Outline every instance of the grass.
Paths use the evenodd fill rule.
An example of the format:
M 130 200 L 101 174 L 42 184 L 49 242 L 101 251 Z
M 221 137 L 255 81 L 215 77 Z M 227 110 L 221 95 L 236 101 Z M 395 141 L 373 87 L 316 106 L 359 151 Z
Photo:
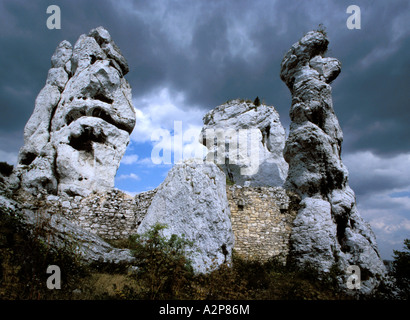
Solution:
M 181 271 L 172 279 L 168 279 L 169 273 L 165 272 L 153 280 L 154 271 L 150 274 L 143 272 L 135 274 L 123 273 L 106 273 L 92 272 L 79 283 L 78 293 L 71 298 L 76 299 L 140 300 L 141 299 L 160 300 L 164 299 L 169 300 L 329 300 L 350 299 L 352 298 L 336 291 L 324 282 L 313 281 L 308 274 L 277 268 L 272 261 L 264 263 L 243 260 L 235 256 L 232 268 L 225 265 L 206 275 L 195 275 Z M 169 280 L 173 280 L 166 285 L 160 286 Z
M 169 239 L 162 236 L 161 232 L 166 226 L 157 225 L 146 233 L 119 240 L 112 240 L 111 244 L 117 247 L 128 248 L 132 251 L 137 262 L 133 267 L 129 265 L 117 265 L 98 262 L 85 266 L 69 247 L 54 251 L 43 241 L 44 235 L 40 225 L 29 231 L 19 224 L 19 217 L 0 213 L 0 299 L 33 299 L 48 300 L 52 299 L 111 300 L 160 300 L 164 299 L 171 300 L 330 300 L 353 299 L 340 291 L 335 284 L 336 271 L 324 279 L 319 281 L 316 271 L 310 268 L 299 270 L 290 266 L 284 266 L 282 262 L 273 258 L 264 262 L 243 259 L 234 252 L 231 266 L 224 264 L 208 274 L 195 274 L 188 259 L 183 254 L 185 247 L 193 244 L 175 235 Z M 61 290 L 46 289 L 47 275 L 45 271 L 49 264 L 56 264 L 62 269 Z
M 39 224 L 32 228 L 28 228 L 20 223 L 21 217 L 0 212 L 0 299 L 67 299 L 71 297 L 71 290 L 75 289 L 79 280 L 84 278 L 88 273 L 87 267 L 81 265 L 80 261 L 77 256 L 73 253 L 73 248 L 69 247 L 54 249 L 50 247 L 44 239 L 50 237 L 44 231 L 43 225 Z M 47 280 L 50 275 L 46 273 L 48 265 L 58 265 L 63 271 L 61 277 L 61 283 L 67 290 L 49 290 L 46 285 Z
M 116 299 L 122 300 L 141 299 L 159 300 L 164 299 L 190 300 L 271 299 L 335 299 L 346 298 L 320 282 L 314 281 L 305 274 L 294 270 L 284 268 L 282 264 L 274 260 L 266 262 L 247 261 L 234 254 L 232 266 L 223 265 L 208 274 L 194 274 L 190 262 L 183 254 L 184 247 L 191 244 L 176 236 L 169 239 L 162 237 L 160 232 L 165 226 L 156 226 L 144 235 L 110 242 L 116 246 L 131 249 L 137 259 L 137 268 L 132 269 L 125 265 L 121 266 L 99 262 L 85 266 L 69 248 L 58 250 L 51 250 L 43 240 L 41 225 L 29 231 L 20 225 L 19 218 L 0 213 L 0 299 L 37 299 L 41 300 L 58 299 L 82 299 L 93 300 Z M 58 265 L 62 269 L 61 290 L 51 290 L 46 287 L 48 275 L 45 271 L 50 264 Z

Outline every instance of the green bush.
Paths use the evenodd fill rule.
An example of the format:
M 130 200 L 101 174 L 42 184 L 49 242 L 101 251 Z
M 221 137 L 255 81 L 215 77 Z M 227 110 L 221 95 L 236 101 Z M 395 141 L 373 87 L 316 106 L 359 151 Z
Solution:
M 131 249 L 137 261 L 138 272 L 130 277 L 132 284 L 123 286 L 117 290 L 114 298 L 121 299 L 154 299 L 235 300 L 254 299 L 258 300 L 313 299 L 343 299 L 350 298 L 335 289 L 335 278 L 338 274 L 337 270 L 333 270 L 325 277 L 321 276 L 312 268 L 307 267 L 302 270 L 287 266 L 277 257 L 264 262 L 244 259 L 233 252 L 232 262 L 228 264 L 223 264 L 208 274 L 194 274 L 189 261 L 185 256 L 185 248 L 193 244 L 175 235 L 168 239 L 160 233 L 166 226 L 158 224 L 142 235 L 131 236 L 127 241 L 121 241 L 121 246 Z
M 193 276 L 193 270 L 190 261 L 186 256 L 185 251 L 192 243 L 183 238 L 173 234 L 169 239 L 160 233 L 168 226 L 156 224 L 152 228 L 142 235 L 137 234 L 130 237 L 129 240 L 130 247 L 137 262 L 138 272 L 136 276 L 142 284 L 140 292 L 136 293 L 128 289 L 128 296 L 138 294 L 145 299 L 174 299 L 181 296 L 181 294 L 188 289 L 189 281 Z
M 410 297 L 410 239 L 404 239 L 404 251 L 393 250 L 394 254 L 393 259 L 394 257 L 393 266 L 393 276 L 396 278 L 398 287 L 401 289 L 406 300 Z
M 257 96 L 254 101 L 253 103 L 256 107 L 261 105 L 261 103 L 259 97 Z
M 53 250 L 43 239 L 47 238 L 43 227 L 39 225 L 28 231 L 19 222 L 19 217 L 13 217 L 0 213 L 0 299 L 148 299 L 235 300 L 254 299 L 258 300 L 311 299 L 341 299 L 348 298 L 334 289 L 333 284 L 338 273 L 335 269 L 326 278 L 320 277 L 314 269 L 309 267 L 299 270 L 290 266 L 285 266 L 281 260 L 274 258 L 264 262 L 244 259 L 233 252 L 232 262 L 220 266 L 208 274 L 195 274 L 190 262 L 185 253 L 193 244 L 184 238 L 173 235 L 167 239 L 162 232 L 167 226 L 158 224 L 142 235 L 134 235 L 129 238 L 112 242 L 124 248 L 130 249 L 136 259 L 131 272 L 130 265 L 110 264 L 99 262 L 87 267 L 82 266 L 72 248 Z M 49 264 L 58 265 L 62 272 L 62 290 L 50 290 L 45 286 L 48 275 L 45 271 Z M 400 272 L 399 265 L 404 265 L 398 262 L 396 271 Z
M 233 180 L 231 180 L 231 179 L 227 174 L 226 177 L 226 185 L 229 186 L 233 186 L 235 184 Z
M 198 274 L 193 280 L 191 287 L 192 290 L 191 297 L 196 300 L 239 300 L 248 299 L 250 295 L 246 286 L 246 280 L 242 279 L 236 268 L 231 267 L 226 264 L 222 264 L 220 267 L 208 274 Z
M 71 297 L 71 293 L 77 286 L 79 279 L 87 275 L 87 270 L 80 262 L 77 255 L 73 252 L 72 248 L 68 247 L 57 249 L 51 248 L 45 239 L 50 238 L 52 235 L 46 233 L 41 223 L 31 228 L 21 224 L 21 218 L 17 214 L 12 216 L 0 211 L 0 299 L 66 299 Z M 50 275 L 46 273 L 48 265 L 57 265 L 61 271 L 61 290 L 51 290 L 47 288 L 47 280 Z

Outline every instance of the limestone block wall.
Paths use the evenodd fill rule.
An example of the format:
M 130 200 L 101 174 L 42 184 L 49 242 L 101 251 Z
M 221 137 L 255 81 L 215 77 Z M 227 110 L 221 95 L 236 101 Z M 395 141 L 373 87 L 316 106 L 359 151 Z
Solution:
M 265 261 L 274 256 L 284 259 L 287 255 L 289 250 L 289 239 L 293 221 L 296 216 L 295 206 L 293 197 L 290 197 L 284 189 L 279 187 L 243 187 L 235 185 L 231 186 L 227 186 L 227 195 L 231 212 L 232 226 L 235 237 L 235 244 L 234 248 L 237 253 L 244 258 Z
M 235 251 L 244 258 L 253 259 L 264 261 L 274 256 L 285 258 L 289 250 L 289 238 L 293 221 L 297 212 L 297 203 L 295 204 L 295 195 L 279 187 L 243 187 L 235 185 L 226 187 L 227 196 L 231 213 L 232 228 L 235 236 Z M 116 189 L 106 192 L 94 193 L 85 197 L 78 196 L 74 197 L 60 197 L 52 195 L 47 195 L 30 209 L 59 213 L 86 230 L 90 231 L 105 239 L 122 239 L 134 234 L 145 216 L 153 198 L 156 193 L 156 189 L 138 194 L 133 197 Z M 34 203 L 34 199 L 26 199 L 25 203 Z
M 66 217 L 86 230 L 90 231 L 105 239 L 115 239 L 126 238 L 130 235 L 136 233 L 136 230 L 144 217 L 151 203 L 152 197 L 156 194 L 156 189 L 138 194 L 134 197 L 124 193 L 114 188 L 113 190 L 102 193 L 94 193 L 86 197 L 62 198 L 55 196 L 47 196 L 46 201 L 47 203 L 45 207 L 49 210 L 62 213 Z

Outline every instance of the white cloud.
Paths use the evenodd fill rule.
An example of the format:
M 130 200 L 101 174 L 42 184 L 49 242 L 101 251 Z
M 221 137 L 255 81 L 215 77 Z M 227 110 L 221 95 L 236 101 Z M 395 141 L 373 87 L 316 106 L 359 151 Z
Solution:
M 392 41 L 395 42 L 402 41 L 400 40 L 404 39 L 410 35 L 410 26 L 409 22 L 410 18 L 410 11 L 408 10 L 402 10 L 398 15 L 393 18 L 391 27 L 392 35 Z
M 139 160 L 138 160 L 136 164 L 142 166 L 146 167 L 147 168 L 153 168 L 151 167 L 156 166 L 153 162 L 151 158 L 145 157 L 147 158 L 143 158 Z
M 131 136 L 132 141 L 138 143 L 143 143 L 150 142 L 153 146 L 153 153 L 152 160 L 156 163 L 161 161 L 159 151 L 164 153 L 161 157 L 166 157 L 169 161 L 164 162 L 178 161 L 181 156 L 184 158 L 193 157 L 203 157 L 206 149 L 199 143 L 198 139 L 202 126 L 202 118 L 205 112 L 197 107 L 187 108 L 183 93 L 178 93 L 172 94 L 168 88 L 164 88 L 139 98 L 133 101 L 136 108 L 136 113 L 137 119 L 135 128 Z M 168 159 L 172 153 L 175 159 Z
M 393 199 L 385 194 L 380 193 L 369 196 L 365 199 L 358 199 L 358 209 L 361 215 L 370 225 L 376 236 L 377 243 L 382 257 L 384 259 L 390 259 L 394 249 L 395 250 L 401 249 L 404 239 L 410 238 L 410 199 Z
M 349 154 L 344 157 L 344 163 L 348 166 L 351 186 L 356 191 L 357 197 L 357 203 L 360 214 L 371 226 L 376 236 L 379 247 L 383 258 L 389 259 L 394 250 L 401 249 L 404 238 L 410 238 L 410 197 L 407 196 L 410 191 L 410 153 L 400 154 L 393 157 L 380 157 L 368 151 Z
M 360 60 L 359 65 L 364 69 L 368 68 L 369 67 L 373 64 L 388 57 L 396 52 L 397 52 L 400 47 L 395 42 L 391 41 L 390 43 L 385 46 L 381 47 L 376 47 L 368 54 L 362 59 Z
M 135 154 L 131 154 L 133 155 L 127 155 L 122 158 L 121 163 L 122 164 L 129 165 L 137 163 L 139 156 Z
M 410 231 L 410 198 L 406 197 L 398 198 L 392 198 L 387 194 L 382 192 L 373 194 L 358 200 L 358 207 L 362 216 L 368 219 L 368 220 L 374 228 L 382 231 L 385 233 L 391 233 L 398 230 L 406 231 Z
M 141 97 L 133 100 L 134 105 L 136 108 L 137 119 L 135 128 L 131 136 L 131 140 L 138 142 L 146 142 L 151 140 L 152 132 L 156 129 L 174 130 L 174 121 L 182 121 L 184 126 L 191 125 L 202 126 L 202 118 L 205 112 L 202 110 L 193 107 L 187 108 L 185 102 L 185 98 L 183 94 L 179 92 L 170 92 L 169 88 L 164 87 Z
M 15 165 L 17 164 L 18 155 L 17 153 L 2 151 L 4 150 L 0 150 L 0 162 L 6 162 L 10 164 Z
M 129 179 L 139 181 L 141 178 L 137 175 L 133 173 L 129 173 L 131 174 L 123 174 L 116 178 L 116 179 L 120 180 L 124 180 Z

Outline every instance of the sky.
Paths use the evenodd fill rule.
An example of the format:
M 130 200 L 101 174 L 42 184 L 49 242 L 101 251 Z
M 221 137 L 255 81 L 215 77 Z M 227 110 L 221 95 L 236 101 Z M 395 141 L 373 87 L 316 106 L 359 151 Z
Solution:
M 172 1 L 158 0 L 131 1 L 123 0 L 0 0 L 0 160 L 15 164 L 19 150 L 23 144 L 23 129 L 33 110 L 35 98 L 45 83 L 52 53 L 61 41 L 67 40 L 74 44 L 79 36 L 98 26 L 105 26 L 127 60 L 131 71 L 125 76 L 132 88 L 133 103 L 136 109 L 137 123 L 115 179 L 115 187 L 133 194 L 155 188 L 163 181 L 178 155 L 182 153 L 184 158 L 200 155 L 203 150 L 197 142 L 195 136 L 202 126 L 202 117 L 209 111 L 228 100 L 238 98 L 253 99 L 257 96 L 267 104 L 275 107 L 287 132 L 290 124 L 289 113 L 291 98 L 289 90 L 279 77 L 280 64 L 286 51 L 307 32 L 318 28 L 320 23 L 325 27 L 330 41 L 327 56 L 338 58 L 342 64 L 342 72 L 332 84 L 334 108 L 344 134 L 342 160 L 349 170 L 350 185 L 355 192 L 360 215 L 372 226 L 383 259 L 391 259 L 393 250 L 402 250 L 404 238 L 410 238 L 410 96 L 409 92 L 410 46 L 410 2 L 406 0 L 336 0 L 176 0 Z M 46 23 L 50 15 L 46 11 L 49 5 L 58 5 L 61 11 L 61 29 L 48 29 Z M 345 11 L 351 3 L 360 7 L 361 29 L 348 29 L 346 22 L 351 15 Z M 165 143 L 178 133 L 183 136 L 183 145 Z M 171 163 L 158 163 L 165 151 L 173 155 Z

